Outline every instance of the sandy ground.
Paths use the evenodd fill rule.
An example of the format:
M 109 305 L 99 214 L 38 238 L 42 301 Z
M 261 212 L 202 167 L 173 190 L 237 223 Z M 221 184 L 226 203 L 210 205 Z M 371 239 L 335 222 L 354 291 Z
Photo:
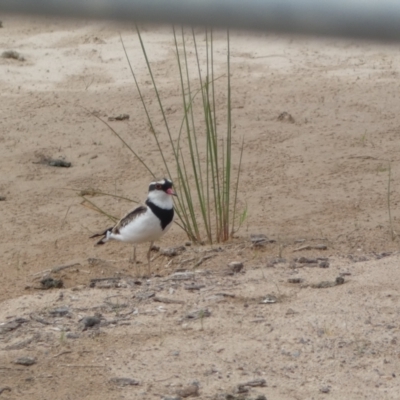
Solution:
M 182 398 L 191 393 L 203 399 L 298 399 L 398 399 L 400 390 L 399 313 L 399 212 L 400 56 L 397 46 L 234 32 L 231 37 L 234 134 L 234 157 L 237 161 L 241 139 L 245 139 L 243 174 L 239 189 L 240 208 L 248 206 L 248 217 L 235 239 L 223 245 L 189 246 L 174 258 L 155 254 L 151 279 L 140 279 L 127 261 L 131 248 L 113 243 L 96 249 L 87 236 L 109 225 L 107 218 L 84 206 L 76 191 L 93 188 L 143 202 L 151 176 L 91 111 L 105 119 L 126 113 L 131 119 L 110 123 L 162 177 L 164 173 L 117 34 L 121 30 L 130 57 L 152 111 L 158 115 L 136 34 L 131 29 L 104 22 L 27 19 L 3 16 L 0 32 L 0 51 L 17 50 L 25 60 L 0 58 L 0 195 L 2 238 L 0 242 L 0 399 L 129 399 Z M 174 130 L 180 124 L 180 100 L 172 36 L 168 28 L 146 28 L 144 37 Z M 121 215 L 133 205 L 109 196 L 96 196 L 91 199 L 115 216 Z M 64 289 L 38 290 L 40 280 L 50 268 L 74 264 L 51 275 L 64 281 Z M 187 239 L 177 225 L 159 243 L 162 248 L 182 246 Z M 225 41 L 223 33 L 215 33 L 216 73 L 224 73 Z M 39 162 L 46 158 L 61 158 L 73 164 L 70 168 L 56 168 Z M 274 242 L 254 248 L 249 236 L 262 232 Z M 243 262 L 244 268 L 236 274 L 226 266 L 233 261 Z M 29 357 L 33 365 L 15 363 L 20 357 Z M 283 111 L 292 115 L 292 121 L 278 119 Z M 144 260 L 146 248 L 139 248 L 139 258 Z M 388 200 L 392 214 L 390 226 Z

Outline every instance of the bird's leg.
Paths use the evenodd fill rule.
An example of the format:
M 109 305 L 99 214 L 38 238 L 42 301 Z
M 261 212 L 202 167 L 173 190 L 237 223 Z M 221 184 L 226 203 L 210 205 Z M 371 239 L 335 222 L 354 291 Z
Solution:
M 151 251 L 152 247 L 154 243 L 155 242 L 151 242 L 150 245 L 147 255 L 148 265 L 148 272 L 150 278 L 150 267 Z
M 132 254 L 131 258 L 129 260 L 130 263 L 134 264 L 135 267 L 136 265 L 136 245 L 133 246 Z

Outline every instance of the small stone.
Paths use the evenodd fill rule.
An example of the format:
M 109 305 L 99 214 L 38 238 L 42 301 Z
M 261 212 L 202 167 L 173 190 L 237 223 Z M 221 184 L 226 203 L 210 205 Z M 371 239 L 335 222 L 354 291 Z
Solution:
M 239 385 L 238 386 L 236 389 L 237 393 L 241 393 L 240 394 L 244 393 L 248 393 L 250 389 L 248 389 L 250 388 L 245 386 Z M 238 400 L 245 400 L 245 398 L 239 397 L 232 397 L 233 399 Z
M 211 316 L 211 312 L 207 309 L 203 309 L 194 311 L 188 313 L 185 318 L 188 319 L 197 319 L 201 318 L 210 317 Z
M 108 121 L 118 121 L 129 120 L 130 116 L 127 114 L 120 114 L 120 115 L 113 117 L 108 117 Z
M 12 331 L 18 328 L 24 323 L 28 322 L 28 320 L 23 318 L 16 318 L 15 320 L 5 323 L 0 324 L 0 334 Z
M 275 240 L 272 240 L 268 238 L 265 234 L 251 234 L 250 237 L 253 247 L 264 247 L 266 244 L 271 243 L 275 243 Z
M 318 262 L 319 269 L 320 268 L 329 268 L 329 265 L 330 267 L 329 261 L 322 260 Z
M 199 386 L 198 382 L 192 382 L 191 384 L 181 389 L 177 390 L 177 395 L 183 398 L 191 397 L 195 397 L 199 396 Z
M 184 288 L 186 290 L 199 290 L 206 287 L 207 286 L 203 284 L 199 284 L 191 283 L 193 284 L 185 285 Z
M 289 278 L 288 281 L 288 283 L 297 284 L 299 284 L 303 282 L 305 280 L 301 278 Z
M 196 276 L 195 275 L 193 272 L 187 271 L 183 271 L 185 272 L 176 272 L 170 275 L 168 279 L 173 280 L 187 280 L 192 279 Z
M 330 387 L 328 386 L 324 387 L 322 387 L 318 390 L 322 393 L 325 393 L 326 394 L 330 392 Z
M 87 316 L 89 317 L 84 317 L 80 322 L 83 327 L 83 331 L 87 330 L 88 328 L 92 328 L 99 324 L 100 324 L 101 321 L 99 317 L 97 316 Z
M 312 288 L 328 288 L 336 286 L 336 282 L 328 281 L 321 281 L 321 282 L 314 284 L 311 285 Z
M 295 261 L 301 264 L 317 264 L 318 262 L 318 260 L 317 259 L 313 259 L 305 257 L 300 257 L 296 259 L 295 260 Z
M 290 123 L 295 123 L 295 121 L 293 117 L 287 112 L 283 112 L 277 117 L 278 121 Z
M 60 307 L 49 311 L 49 314 L 53 316 L 57 316 L 59 317 L 67 315 L 69 312 L 69 308 L 65 306 L 64 307 Z
M 335 281 L 337 285 L 345 284 L 344 283 L 345 281 L 343 277 L 342 276 L 338 276 L 340 277 L 337 277 Z
M 328 288 L 343 284 L 345 283 L 344 277 L 340 276 L 336 278 L 335 281 L 323 281 L 319 283 L 310 285 L 313 288 Z
M 237 388 L 238 390 L 238 392 L 242 392 L 247 391 L 243 389 L 247 387 L 265 387 L 266 385 L 266 380 L 264 379 L 256 379 L 254 380 L 239 384 Z
M 240 262 L 234 261 L 236 262 L 230 262 L 228 265 L 229 269 L 234 273 L 238 273 L 242 270 L 244 265 L 242 264 L 244 263 Z
M 66 334 L 66 338 L 71 339 L 76 339 L 80 338 L 80 335 L 76 333 L 69 332 Z
M 390 256 L 393 253 L 391 252 L 383 252 L 376 255 L 377 260 L 378 259 L 379 259 Z
M 14 362 L 16 364 L 28 366 L 30 366 L 36 363 L 37 362 L 35 358 L 33 357 L 19 357 L 21 358 L 17 358 Z
M 67 168 L 71 167 L 72 163 L 61 159 L 49 159 L 47 162 L 47 163 L 49 166 L 58 167 L 62 167 Z
M 1 56 L 2 56 L 2 58 L 10 59 L 14 59 L 18 61 L 25 61 L 25 59 L 21 54 L 14 50 L 6 50 L 8 51 L 4 51 Z
M 273 295 L 268 295 L 259 303 L 264 304 L 272 304 L 277 302 L 277 297 Z
M 110 382 L 122 387 L 127 386 L 136 386 L 140 384 L 140 382 L 134 379 L 122 377 L 122 378 L 115 377 L 110 379 Z
M 41 288 L 45 290 L 55 288 L 63 288 L 64 286 L 64 284 L 62 280 L 60 279 L 54 279 L 50 277 L 46 277 L 48 278 L 45 278 L 40 281 L 41 287 Z

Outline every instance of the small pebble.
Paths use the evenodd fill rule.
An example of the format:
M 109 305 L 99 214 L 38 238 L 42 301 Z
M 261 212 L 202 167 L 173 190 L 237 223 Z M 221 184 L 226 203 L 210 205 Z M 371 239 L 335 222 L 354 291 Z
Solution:
M 229 269 L 233 272 L 235 273 L 239 273 L 243 268 L 243 264 L 242 262 L 238 262 L 234 261 L 236 262 L 230 262 L 228 265 Z
M 318 390 L 322 393 L 326 393 L 326 394 L 330 392 L 330 387 L 328 386 L 324 387 L 322 387 Z
M 321 268 L 329 268 L 330 264 L 329 265 L 329 261 L 322 260 L 324 261 L 319 261 L 318 266 Z
M 289 278 L 288 281 L 288 283 L 297 284 L 302 283 L 304 280 L 301 278 Z
M 68 168 L 72 166 L 71 162 L 68 162 L 61 159 L 49 159 L 47 162 L 47 164 L 50 166 L 57 167 L 61 167 Z
M 30 366 L 36 363 L 37 362 L 35 358 L 33 357 L 19 357 L 21 358 L 17 358 L 14 362 L 16 364 L 28 366 Z
M 193 283 L 192 284 L 186 285 L 184 287 L 185 290 L 189 290 L 191 291 L 195 290 L 199 290 L 206 287 L 206 285 L 201 284 L 197 284 Z
M 268 238 L 265 234 L 251 234 L 250 237 L 253 247 L 264 247 L 266 244 L 271 243 L 275 243 L 275 240 L 272 240 Z
M 264 304 L 272 304 L 277 302 L 277 297 L 273 295 L 268 295 L 259 303 Z
M 115 377 L 110 379 L 110 382 L 122 387 L 127 386 L 136 386 L 140 384 L 140 382 L 134 379 L 122 377 L 123 378 L 119 378 Z
M 76 339 L 80 338 L 80 335 L 76 333 L 69 332 L 66 334 L 66 338 L 71 339 Z
M 278 121 L 280 121 L 290 123 L 295 123 L 295 121 L 291 114 L 290 114 L 287 112 L 283 112 L 277 117 Z
M 191 397 L 195 397 L 199 396 L 199 386 L 198 382 L 193 382 L 193 383 L 181 389 L 177 390 L 177 395 L 184 398 Z
M 305 257 L 301 257 L 294 260 L 297 262 L 303 264 L 316 264 L 319 262 L 315 259 L 313 259 Z
M 110 117 L 109 116 L 108 121 L 118 121 L 129 120 L 130 118 L 131 117 L 127 114 L 121 114 L 119 115 L 114 117 Z
M 65 306 L 64 307 L 60 307 L 49 311 L 49 314 L 53 316 L 59 316 L 59 317 L 67 315 L 69 312 L 69 308 Z
M 2 56 L 2 58 L 10 59 L 14 59 L 20 61 L 25 61 L 25 59 L 21 54 L 14 50 L 6 50 L 8 51 L 4 51 L 1 56 Z
M 169 278 L 171 280 L 178 280 L 176 281 L 185 280 L 193 279 L 195 275 L 194 273 L 189 271 L 184 271 L 186 272 L 176 272 L 170 275 Z
M 47 289 L 58 288 L 63 288 L 64 286 L 64 284 L 62 280 L 60 279 L 54 279 L 50 277 L 48 277 L 41 280 L 40 283 L 42 287 L 40 288 L 47 290 Z
M 85 317 L 80 321 L 82 326 L 83 326 L 83 330 L 88 330 L 86 329 L 91 328 L 99 324 L 100 324 L 101 321 L 99 317 L 97 316 L 87 316 L 89 317 Z

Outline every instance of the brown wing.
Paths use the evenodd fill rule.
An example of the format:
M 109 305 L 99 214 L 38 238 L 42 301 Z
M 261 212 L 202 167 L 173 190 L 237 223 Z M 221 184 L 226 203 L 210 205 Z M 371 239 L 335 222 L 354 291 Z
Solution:
M 93 238 L 97 237 L 104 236 L 106 235 L 107 231 L 110 231 L 114 228 L 112 227 L 109 228 L 101 232 L 95 234 L 89 237 L 89 238 Z
M 120 234 L 120 229 L 122 228 L 128 224 L 140 215 L 146 212 L 148 207 L 144 206 L 139 206 L 125 215 L 114 227 L 111 232 L 115 234 Z

